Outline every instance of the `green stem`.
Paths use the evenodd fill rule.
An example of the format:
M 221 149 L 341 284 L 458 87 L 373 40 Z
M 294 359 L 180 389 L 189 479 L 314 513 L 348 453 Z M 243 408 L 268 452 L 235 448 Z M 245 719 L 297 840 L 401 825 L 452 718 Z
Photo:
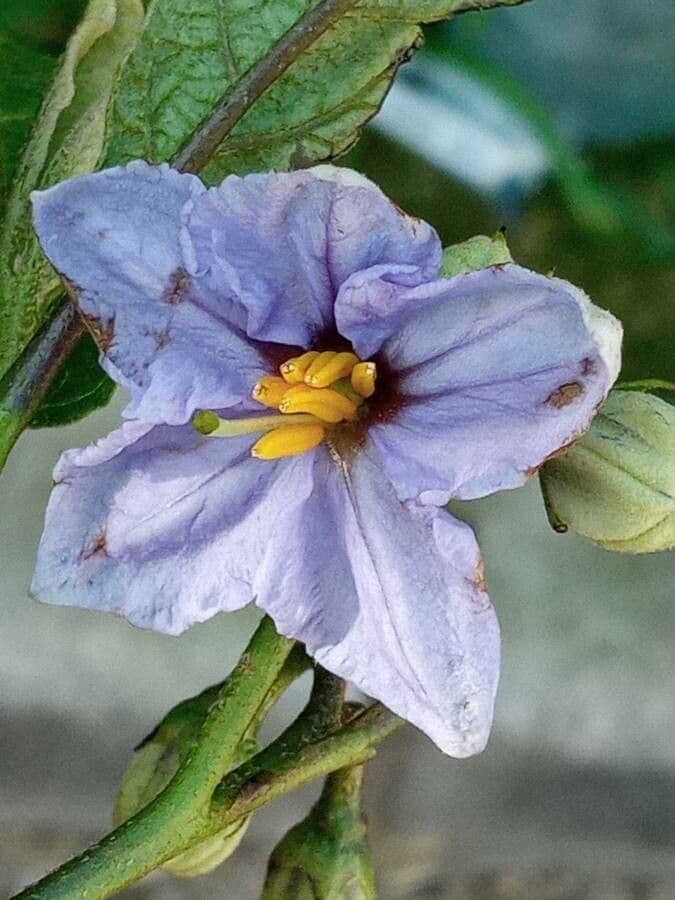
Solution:
M 333 772 L 327 777 L 320 797 L 312 813 L 313 817 L 319 820 L 331 815 L 335 810 L 350 810 L 355 830 L 363 831 L 362 816 L 362 788 L 364 772 L 364 765 L 353 765 Z
M 337 770 L 364 763 L 374 755 L 374 746 L 404 723 L 379 704 L 359 712 L 337 731 L 325 736 L 325 730 L 334 721 L 335 701 L 341 688 L 331 676 L 317 678 L 310 702 L 302 716 L 275 741 L 238 769 L 225 776 L 216 790 L 207 818 L 183 816 L 181 804 L 170 803 L 166 798 L 176 791 L 177 776 L 155 801 L 103 840 L 38 883 L 16 896 L 15 900 L 70 900 L 77 898 L 99 900 L 134 882 L 166 860 L 251 813 L 267 803 L 315 778 L 326 776 Z
M 209 802 L 215 787 L 230 768 L 239 744 L 269 693 L 293 646 L 293 641 L 277 634 L 270 619 L 264 618 L 256 631 L 240 661 L 218 693 L 201 728 L 175 777 L 155 800 L 96 845 L 16 896 L 33 900 L 73 900 L 77 898 L 99 900 L 134 882 L 200 838 L 205 832 L 209 819 Z
M 339 769 L 364 763 L 374 755 L 374 746 L 399 728 L 404 722 L 377 703 L 358 714 L 338 730 L 312 743 L 306 728 L 294 728 L 300 720 L 279 738 L 238 769 L 225 777 L 215 792 L 210 816 L 209 833 L 213 833 L 286 793 L 317 777 L 323 777 Z
M 655 378 L 649 378 L 617 383 L 614 388 L 615 390 L 648 392 L 653 390 L 675 392 L 675 382 L 667 380 Z

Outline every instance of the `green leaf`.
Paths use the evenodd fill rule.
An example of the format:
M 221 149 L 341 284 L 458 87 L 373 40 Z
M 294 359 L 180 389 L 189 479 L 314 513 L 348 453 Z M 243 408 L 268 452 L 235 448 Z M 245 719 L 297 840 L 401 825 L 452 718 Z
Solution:
M 24 153 L 8 203 L 0 241 L 0 378 L 11 367 L 43 322 L 62 292 L 60 280 L 43 256 L 31 227 L 29 194 L 31 190 L 50 186 L 66 178 L 96 169 L 103 152 L 107 109 L 119 70 L 129 53 L 143 25 L 143 8 L 140 0 L 90 0 L 85 16 L 68 43 L 62 61 L 49 90 Z
M 513 261 L 503 232 L 498 232 L 493 236 L 478 235 L 458 244 L 452 245 L 444 249 L 440 275 L 449 278 L 455 275 Z
M 462 0 L 360 0 L 294 61 L 290 66 L 254 104 L 223 141 L 218 152 L 202 173 L 207 181 L 218 181 L 226 174 L 268 169 L 288 170 L 337 156 L 355 141 L 360 127 L 378 110 L 397 68 L 421 42 L 420 23 L 446 18 L 465 9 L 500 5 L 499 0 L 478 3 Z M 267 54 L 273 44 L 314 5 L 304 0 L 217 0 L 192 0 L 188 7 L 182 0 L 151 0 L 148 9 L 148 24 L 126 66 L 114 104 L 107 161 L 109 165 L 140 157 L 156 162 L 171 158 L 222 97 L 226 96 L 244 74 Z
M 116 385 L 103 371 L 98 364 L 99 350 L 89 333 L 85 333 L 78 342 L 50 387 L 36 415 L 31 421 L 31 427 L 48 427 L 67 424 L 82 418 L 108 402 L 114 392 Z
M 8 192 L 18 165 L 21 150 L 27 138 L 30 127 L 38 112 L 43 95 L 56 64 L 53 58 L 24 44 L 17 38 L 0 30 L 0 213 L 4 207 Z

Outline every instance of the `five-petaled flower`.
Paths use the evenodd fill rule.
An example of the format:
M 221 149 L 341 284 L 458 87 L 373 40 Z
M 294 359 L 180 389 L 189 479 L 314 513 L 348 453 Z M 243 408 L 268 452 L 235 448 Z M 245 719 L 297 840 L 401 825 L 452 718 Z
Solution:
M 328 167 L 287 174 L 232 176 L 208 191 L 196 177 L 138 162 L 61 184 L 34 197 L 36 230 L 47 256 L 63 277 L 101 345 L 103 368 L 131 394 L 123 426 L 93 446 L 65 453 L 57 466 L 32 590 L 43 600 L 117 612 L 135 624 L 174 634 L 223 610 L 233 610 L 253 601 L 270 615 L 281 632 L 303 641 L 316 659 L 421 728 L 447 753 L 462 757 L 483 749 L 490 728 L 499 667 L 499 633 L 473 532 L 443 509 L 450 498 L 468 499 L 519 486 L 547 459 L 584 432 L 618 374 L 621 326 L 572 285 L 509 264 L 440 279 L 441 245 L 431 226 L 402 214 L 373 184 L 350 170 Z

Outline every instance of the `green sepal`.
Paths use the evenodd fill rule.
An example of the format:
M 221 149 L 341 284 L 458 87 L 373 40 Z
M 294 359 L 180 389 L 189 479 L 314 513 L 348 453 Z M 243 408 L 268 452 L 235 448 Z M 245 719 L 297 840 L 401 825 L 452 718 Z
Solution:
M 373 867 L 369 849 L 366 842 L 366 827 L 361 808 L 361 790 L 363 766 L 338 771 L 328 777 L 320 798 L 306 819 L 291 829 L 273 851 L 269 862 L 267 876 L 261 900 L 366 900 L 374 900 L 376 895 Z
M 478 235 L 444 249 L 440 273 L 442 277 L 449 278 L 456 275 L 477 270 L 491 266 L 505 264 L 513 261 L 503 232 L 499 231 L 493 236 Z
M 540 472 L 541 484 L 549 517 L 555 530 L 563 531 L 569 528 L 594 541 L 606 549 L 633 554 L 663 550 L 675 546 L 675 407 L 658 397 L 637 391 L 613 390 L 586 434 L 562 455 L 545 463 Z
M 197 696 L 184 701 L 172 709 L 152 733 L 137 748 L 122 781 L 113 809 L 113 825 L 120 825 L 150 803 L 169 783 L 192 748 L 211 705 L 216 700 L 221 685 L 216 685 Z M 245 817 L 230 824 L 164 863 L 161 867 L 175 876 L 192 877 L 208 873 L 227 859 L 237 849 L 247 830 L 250 817 Z M 259 746 L 251 735 L 241 741 L 233 765 L 234 769 L 258 752 Z

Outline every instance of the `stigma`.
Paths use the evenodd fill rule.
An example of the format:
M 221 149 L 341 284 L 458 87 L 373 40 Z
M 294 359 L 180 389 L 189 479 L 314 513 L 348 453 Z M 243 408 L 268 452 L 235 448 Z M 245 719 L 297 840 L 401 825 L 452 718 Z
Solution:
M 279 368 L 279 375 L 266 375 L 253 385 L 251 396 L 256 402 L 270 410 L 269 414 L 224 420 L 212 411 L 200 411 L 192 418 L 193 427 L 206 437 L 231 437 L 258 433 L 262 435 L 251 448 L 251 455 L 263 461 L 304 453 L 318 446 L 327 436 L 331 429 L 339 428 L 341 424 L 355 422 L 365 401 L 374 394 L 377 371 L 375 362 L 360 360 L 354 353 L 346 351 L 310 351 L 285 361 Z

